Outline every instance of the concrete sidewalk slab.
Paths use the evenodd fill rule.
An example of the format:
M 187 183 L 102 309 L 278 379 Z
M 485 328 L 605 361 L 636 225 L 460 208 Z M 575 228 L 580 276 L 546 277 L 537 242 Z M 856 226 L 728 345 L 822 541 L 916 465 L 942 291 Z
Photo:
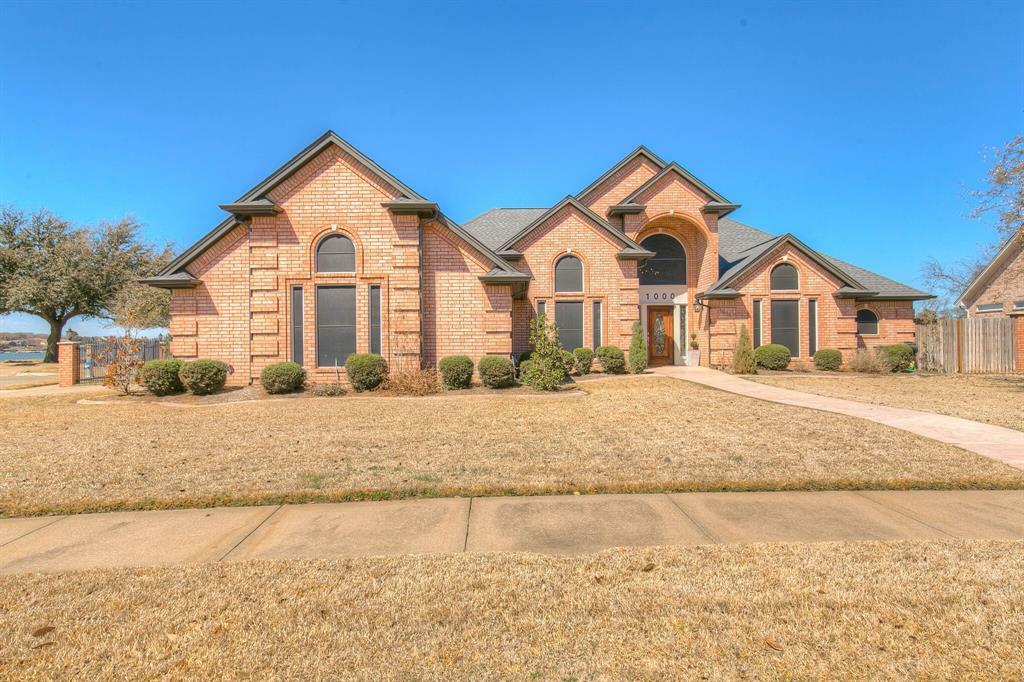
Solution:
M 955 446 L 1024 470 L 1024 432 L 960 418 L 904 408 L 872 404 L 814 394 L 758 383 L 719 371 L 701 367 L 666 366 L 653 369 L 656 374 L 667 376 L 744 396 L 787 405 L 836 413 L 869 420 Z
M 34 532 L 63 518 L 50 516 L 51 517 L 34 517 L 7 519 L 3 520 L 0 524 L 0 547 L 26 535 Z
M 887 507 L 919 520 L 954 537 L 969 539 L 1024 539 L 1024 491 L 979 491 L 864 491 L 859 494 Z
M 66 517 L 0 548 L 0 573 L 42 572 L 216 561 L 229 551 L 277 508 L 273 507 L 229 508 L 87 514 Z
M 466 549 L 473 552 L 506 551 L 526 551 L 555 554 L 571 554 L 592 552 L 614 547 L 656 545 L 685 545 L 707 543 L 711 539 L 681 513 L 665 495 L 619 495 L 474 498 Z
M 799 542 L 925 539 L 949 538 L 946 534 L 852 492 L 838 491 L 767 493 L 752 492 L 691 494 L 674 494 L 670 496 L 695 522 L 705 528 L 721 542 L 732 543 L 763 542 Z
M 297 558 L 322 558 L 376 555 L 461 552 L 464 548 L 470 504 L 470 498 L 295 505 L 283 507 L 263 524 L 225 558 L 231 560 Z

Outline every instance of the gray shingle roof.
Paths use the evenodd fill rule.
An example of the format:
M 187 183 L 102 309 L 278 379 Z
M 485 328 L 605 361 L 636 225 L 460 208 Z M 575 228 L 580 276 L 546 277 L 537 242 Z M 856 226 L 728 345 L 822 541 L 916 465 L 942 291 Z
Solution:
M 709 289 L 714 290 L 719 282 L 725 282 L 740 272 L 782 240 L 786 235 L 774 235 L 728 218 L 721 218 L 719 222 L 719 281 Z M 495 208 L 463 224 L 463 228 L 475 236 L 490 248 L 495 249 L 517 234 L 547 211 L 542 208 Z M 929 294 L 875 273 L 825 254 L 816 253 L 823 259 L 869 290 L 878 292 L 878 297 L 928 298 Z
M 544 208 L 496 208 L 488 211 L 462 224 L 463 229 L 471 233 L 484 244 L 491 249 L 497 249 L 550 209 Z

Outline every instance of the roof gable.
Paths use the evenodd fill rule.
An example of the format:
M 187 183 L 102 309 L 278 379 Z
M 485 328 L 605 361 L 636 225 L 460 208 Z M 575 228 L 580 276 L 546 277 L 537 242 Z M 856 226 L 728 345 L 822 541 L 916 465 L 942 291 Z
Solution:
M 663 167 L 661 171 L 634 191 L 619 203 L 622 204 L 635 203 L 637 198 L 669 174 L 674 174 L 696 187 L 712 199 L 723 204 L 731 205 L 731 203 L 720 194 L 677 163 L 672 162 Z
M 542 225 L 564 208 L 571 207 L 580 213 L 598 229 L 606 233 L 615 240 L 623 244 L 624 250 L 637 255 L 648 253 L 643 247 L 620 231 L 610 225 L 598 216 L 573 196 L 567 196 L 557 204 L 536 218 L 497 249 L 499 252 L 511 249 L 520 240 Z
M 642 145 L 622 159 L 585 188 L 576 194 L 575 198 L 582 201 L 587 195 L 596 189 L 603 183 L 636 159 L 641 156 L 646 158 L 653 163 L 660 169 L 665 167 L 666 162 Z
M 990 284 L 992 277 L 1000 267 L 1011 260 L 1017 254 L 1024 253 L 1024 231 L 1010 237 L 996 253 L 989 263 L 977 273 L 956 301 L 956 305 L 967 308 L 982 293 L 983 285 Z

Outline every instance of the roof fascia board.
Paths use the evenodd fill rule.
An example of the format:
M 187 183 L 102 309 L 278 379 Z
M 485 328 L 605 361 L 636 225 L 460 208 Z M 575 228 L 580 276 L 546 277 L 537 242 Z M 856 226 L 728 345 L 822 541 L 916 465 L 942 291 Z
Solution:
M 566 197 L 531 223 L 501 246 L 498 251 L 512 250 L 513 245 L 549 219 L 564 207 L 571 206 L 579 211 L 602 229 L 624 244 L 628 248 L 645 251 L 640 245 L 620 231 L 613 227 L 584 205 L 575 197 L 570 195 Z
M 842 282 L 854 288 L 869 291 L 854 278 L 832 264 L 820 254 L 802 242 L 789 232 L 777 238 L 776 243 L 767 248 L 763 252 L 732 275 L 726 280 L 719 282 L 715 288 L 720 289 L 731 283 L 748 270 L 762 261 L 784 243 L 789 243 L 811 259 Z
M 666 166 L 666 162 L 648 149 L 641 145 L 621 160 L 589 185 L 574 196 L 580 200 L 596 188 L 601 184 L 639 156 L 644 156 L 654 163 L 661 169 Z
M 497 267 L 506 272 L 513 273 L 522 274 L 501 257 L 495 250 L 491 249 L 485 245 L 474 236 L 449 218 L 442 212 L 438 211 L 435 218 L 450 230 L 483 254 L 494 263 Z
M 424 200 L 424 198 L 392 175 L 382 167 L 332 131 L 328 130 L 323 135 L 293 157 L 270 175 L 238 199 L 237 203 L 247 202 L 257 198 L 274 188 L 293 174 L 330 144 L 336 145 L 355 158 L 410 199 Z
M 997 265 L 1001 265 L 1004 259 L 1010 256 L 1012 249 L 1011 247 L 1019 240 L 1024 241 L 1024 233 L 1011 236 L 1000 249 L 985 268 L 973 278 L 964 291 L 958 298 L 954 304 L 964 309 L 966 306 L 964 300 L 975 295 L 975 289 L 987 280 L 991 272 Z
M 229 216 L 190 247 L 181 253 L 155 276 L 159 277 L 173 274 L 190 263 L 195 258 L 200 255 L 215 242 L 242 223 L 235 216 Z
M 714 200 L 723 204 L 733 206 L 730 202 L 698 178 L 677 163 L 672 161 L 658 173 L 635 190 L 628 196 L 619 203 L 624 204 L 634 202 L 637 197 L 669 173 L 674 172 L 678 174 L 686 180 L 700 189 L 708 195 Z

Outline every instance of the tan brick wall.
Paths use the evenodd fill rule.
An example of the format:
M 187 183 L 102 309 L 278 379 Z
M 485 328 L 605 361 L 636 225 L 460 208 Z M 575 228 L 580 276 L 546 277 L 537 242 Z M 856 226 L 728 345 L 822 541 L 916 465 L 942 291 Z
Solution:
M 606 212 L 609 207 L 618 203 L 654 176 L 660 169 L 642 154 L 604 181 L 585 195 L 580 198 L 581 202 L 603 219 L 607 219 Z
M 549 319 L 554 320 L 555 300 L 584 301 L 584 342 L 587 347 L 593 346 L 592 301 L 601 299 L 603 307 L 604 344 L 628 349 L 633 321 L 638 319 L 637 262 L 620 260 L 615 255 L 624 248 L 622 244 L 572 206 L 567 206 L 513 246 L 525 255 L 516 263 L 517 269 L 532 275 L 526 300 L 515 306 L 513 348 L 519 353 L 529 348 L 528 335 L 529 320 L 536 314 L 537 300 L 545 300 Z M 582 260 L 584 268 L 584 292 L 554 294 L 554 267 L 557 260 L 570 252 Z
M 792 246 L 784 244 L 769 254 L 760 265 L 744 274 L 733 286 L 742 294 L 739 299 L 711 301 L 711 366 L 731 366 L 733 351 L 737 342 L 741 325 L 745 323 L 753 340 L 753 300 L 762 300 L 762 344 L 771 343 L 771 299 L 799 299 L 799 330 L 800 354 L 792 360 L 792 367 L 811 367 L 813 363 L 809 350 L 809 299 L 817 300 L 818 308 L 817 349 L 834 348 L 843 352 L 844 361 L 849 361 L 856 349 L 900 342 L 913 342 L 915 337 L 913 304 L 908 301 L 885 301 L 857 302 L 850 299 L 836 299 L 833 294 L 841 285 L 833 276 Z M 789 262 L 798 269 L 800 289 L 794 292 L 771 292 L 770 287 L 770 272 L 780 262 Z M 871 308 L 879 317 L 879 335 L 859 336 L 856 332 L 856 313 L 861 308 Z
M 993 272 L 988 275 L 986 282 L 974 299 L 965 299 L 964 303 L 967 307 L 968 317 L 993 317 L 1008 316 L 1012 311 L 1014 301 L 1024 300 L 1024 237 L 1020 237 L 1021 243 L 1017 247 L 1016 255 L 1010 258 Z M 1003 303 L 1003 312 L 976 312 L 976 305 L 988 303 Z
M 81 363 L 81 348 L 79 342 L 58 342 L 58 385 L 62 387 L 72 386 L 80 382 Z

